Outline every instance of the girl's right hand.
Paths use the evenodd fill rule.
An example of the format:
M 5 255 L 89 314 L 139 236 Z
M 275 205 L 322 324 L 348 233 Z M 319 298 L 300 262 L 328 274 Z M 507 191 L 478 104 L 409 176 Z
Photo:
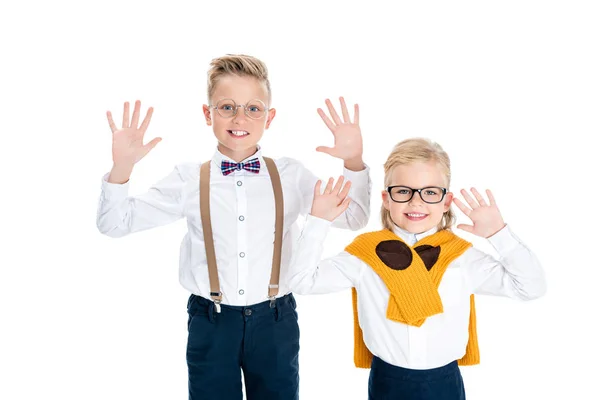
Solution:
M 141 103 L 138 99 L 135 103 L 133 114 L 130 121 L 129 112 L 129 102 L 124 102 L 124 110 L 123 114 L 122 127 L 118 129 L 113 120 L 111 112 L 107 110 L 107 116 L 109 125 L 113 134 L 112 149 L 113 165 L 124 168 L 131 167 L 149 153 L 162 139 L 159 137 L 155 138 L 146 144 L 143 143 L 144 135 L 147 129 L 151 119 L 153 111 L 152 107 L 149 108 L 143 121 L 138 128 Z
M 347 197 L 352 183 L 348 180 L 342 188 L 342 184 L 344 180 L 344 176 L 340 176 L 334 187 L 333 184 L 333 178 L 330 178 L 322 194 L 321 193 L 321 180 L 317 181 L 314 191 L 314 196 L 310 214 L 316 217 L 328 220 L 329 221 L 333 221 L 347 209 L 350 203 L 351 199 Z

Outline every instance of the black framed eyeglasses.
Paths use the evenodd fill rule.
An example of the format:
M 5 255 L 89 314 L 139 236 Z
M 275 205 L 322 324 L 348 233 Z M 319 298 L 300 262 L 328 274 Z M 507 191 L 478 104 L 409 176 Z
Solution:
M 410 188 L 406 186 L 397 185 L 387 187 L 387 191 L 394 202 L 401 203 L 409 202 L 413 197 L 416 191 L 425 203 L 432 204 L 440 203 L 444 198 L 447 192 L 446 188 L 432 186 L 419 189 Z
M 210 105 L 208 106 L 216 110 L 221 117 L 226 118 L 231 118 L 237 115 L 238 108 L 244 108 L 245 115 L 252 119 L 261 119 L 267 114 L 268 109 L 264 103 L 258 99 L 250 100 L 246 105 L 238 105 L 233 99 L 220 99 L 216 105 Z

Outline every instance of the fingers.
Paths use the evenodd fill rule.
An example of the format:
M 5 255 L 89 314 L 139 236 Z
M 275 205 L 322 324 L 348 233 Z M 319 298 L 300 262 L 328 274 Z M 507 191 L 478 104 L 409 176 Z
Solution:
M 130 127 L 137 129 L 138 127 L 139 117 L 141 105 L 141 103 L 138 99 L 135 103 L 131 122 Z
M 337 181 L 335 185 L 332 190 L 334 194 L 335 194 L 339 193 L 341 188 L 344 181 L 344 177 L 343 176 L 339 176 Z
M 146 131 L 151 119 L 153 113 L 153 109 L 151 106 L 148 110 L 146 115 L 140 127 L 142 134 Z
M 117 129 L 117 128 L 112 117 L 112 115 L 110 111 L 106 111 L 108 112 L 106 113 L 109 125 L 112 132 L 113 134 Z
M 339 99 L 340 101 L 342 113 L 343 121 L 345 123 L 350 123 L 350 119 L 349 115 L 345 101 L 343 97 L 340 97 Z
M 347 181 L 343 188 L 338 197 L 342 198 L 346 198 L 348 196 L 351 186 L 351 181 Z
M 320 116 L 327 126 L 332 132 L 335 130 L 335 126 L 331 120 L 327 116 L 322 109 L 318 108 L 317 111 Z
M 319 179 L 315 185 L 314 192 L 314 197 L 316 197 L 320 195 L 321 191 L 321 185 L 322 181 L 320 180 Z
M 465 199 L 472 209 L 478 208 L 479 206 L 469 194 L 465 189 L 461 189 L 461 193 Z
M 340 125 L 342 122 L 339 117 L 339 116 L 335 110 L 330 100 L 328 99 L 326 99 L 326 104 L 327 106 L 333 121 L 336 125 Z
M 146 154 L 154 148 L 162 139 L 163 138 L 158 137 L 156 138 L 155 138 L 145 145 L 144 147 L 146 150 L 145 154 Z
M 468 207 L 466 207 L 459 199 L 455 197 L 453 200 L 454 204 L 468 217 L 471 211 Z
M 490 205 L 495 206 L 497 206 L 495 199 L 491 191 L 492 190 L 486 189 L 486 193 L 489 199 L 490 203 Z
M 334 179 L 330 177 L 326 186 L 323 192 L 323 195 L 327 194 L 331 194 L 335 195 L 341 199 L 345 199 L 348 195 L 351 187 L 351 181 L 346 181 L 344 185 L 345 176 L 339 176 L 337 182 L 333 186 Z M 315 196 L 321 193 L 320 191 L 321 181 L 319 180 L 315 186 Z
M 342 214 L 349 206 L 351 202 L 351 200 L 350 198 L 346 198 L 338 207 L 338 216 Z
M 487 204 L 485 200 L 481 195 L 475 188 L 471 188 L 472 193 L 476 196 L 475 197 L 479 203 L 480 206 L 487 206 Z
M 354 107 L 354 119 L 353 123 L 355 124 L 359 124 L 359 108 L 358 104 L 355 104 Z
M 333 184 L 333 178 L 329 178 L 328 182 L 323 193 L 323 194 L 327 194 L 331 193 Z
M 124 105 L 123 117 L 122 122 L 122 128 L 129 128 L 129 102 L 125 102 Z

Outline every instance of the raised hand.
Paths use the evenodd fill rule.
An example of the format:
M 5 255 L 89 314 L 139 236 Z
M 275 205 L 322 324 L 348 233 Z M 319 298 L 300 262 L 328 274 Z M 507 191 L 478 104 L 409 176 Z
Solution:
M 357 104 L 354 105 L 354 118 L 352 123 L 343 97 L 340 97 L 342 117 L 341 120 L 330 100 L 326 99 L 326 103 L 331 117 L 330 119 L 320 107 L 317 111 L 334 136 L 334 147 L 318 146 L 317 151 L 326 153 L 334 157 L 339 158 L 345 161 L 353 161 L 360 160 L 362 168 L 363 141 L 359 124 L 359 108 Z
M 347 209 L 350 203 L 351 199 L 347 197 L 352 183 L 348 181 L 342 186 L 345 177 L 340 176 L 334 187 L 333 182 L 333 178 L 330 178 L 322 194 L 321 193 L 321 183 L 320 179 L 316 184 L 314 190 L 314 196 L 310 215 L 331 221 L 335 220 L 340 215 Z
M 461 193 L 470 207 L 468 207 L 456 197 L 452 200 L 456 205 L 465 215 L 471 219 L 474 225 L 460 224 L 456 227 L 478 236 L 486 238 L 492 236 L 503 228 L 505 224 L 490 189 L 485 191 L 489 199 L 489 206 L 481 195 L 475 188 L 470 188 L 475 198 L 474 200 L 466 190 L 462 189 Z
M 130 121 L 129 110 L 129 102 L 125 102 L 124 107 L 122 125 L 120 129 L 114 123 L 111 112 L 107 110 L 107 116 L 109 125 L 113 134 L 112 148 L 113 164 L 120 167 L 131 167 L 149 153 L 162 139 L 159 137 L 153 139 L 147 144 L 143 144 L 144 136 L 152 117 L 153 107 L 149 108 L 144 119 L 138 128 L 141 104 L 139 100 L 135 102 L 133 114 Z

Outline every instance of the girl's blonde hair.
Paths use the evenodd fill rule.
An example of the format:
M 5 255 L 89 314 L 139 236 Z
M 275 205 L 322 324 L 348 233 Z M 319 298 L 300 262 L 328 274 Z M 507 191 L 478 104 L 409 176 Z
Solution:
M 439 144 L 428 139 L 422 138 L 413 138 L 402 141 L 395 146 L 384 165 L 385 178 L 384 176 L 385 189 L 391 185 L 393 171 L 396 166 L 403 165 L 407 165 L 416 162 L 427 162 L 434 161 L 439 167 L 444 174 L 447 180 L 448 190 L 449 188 L 451 175 L 450 160 L 448 155 Z M 442 219 L 438 225 L 438 230 L 450 229 L 455 222 L 456 218 L 451 208 L 444 213 Z M 383 227 L 393 231 L 394 224 L 389 211 L 382 204 L 381 211 L 381 219 Z
M 207 89 L 208 98 L 209 102 L 215 90 L 216 85 L 220 77 L 227 75 L 234 75 L 242 77 L 247 76 L 256 78 L 261 83 L 265 85 L 268 95 L 268 102 L 267 106 L 269 106 L 271 99 L 271 92 L 270 83 L 268 77 L 268 71 L 265 63 L 254 57 L 241 54 L 229 54 L 212 60 L 207 75 L 208 80 Z

